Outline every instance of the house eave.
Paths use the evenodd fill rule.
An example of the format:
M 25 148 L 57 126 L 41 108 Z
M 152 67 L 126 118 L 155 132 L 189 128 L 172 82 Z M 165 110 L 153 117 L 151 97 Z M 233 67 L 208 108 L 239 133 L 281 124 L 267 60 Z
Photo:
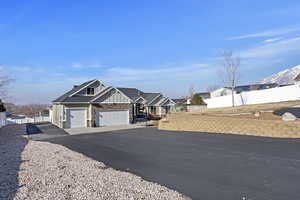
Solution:
M 149 105 L 156 99 L 163 94 L 159 93 L 158 95 L 149 102 L 148 101 L 148 105 Z
M 53 104 L 89 104 L 89 102 L 53 102 Z

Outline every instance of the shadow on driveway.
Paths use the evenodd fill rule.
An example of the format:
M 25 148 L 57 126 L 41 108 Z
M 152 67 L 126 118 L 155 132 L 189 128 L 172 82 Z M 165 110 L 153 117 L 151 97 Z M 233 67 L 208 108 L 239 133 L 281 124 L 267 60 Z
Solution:
M 19 184 L 18 178 L 18 174 L 20 170 L 20 165 L 24 162 L 28 161 L 22 159 L 21 155 L 24 149 L 28 142 L 26 138 L 22 137 L 25 133 L 25 125 L 7 125 L 7 126 L 0 128 L 0 199 L 7 200 L 13 200 L 15 196 L 18 189 L 24 186 Z
M 63 129 L 59 128 L 54 125 L 50 123 L 41 124 L 37 124 L 27 123 L 26 126 L 27 134 L 28 134 L 30 139 L 35 140 L 43 140 L 58 137 L 64 136 L 68 136 L 69 134 L 65 131 Z

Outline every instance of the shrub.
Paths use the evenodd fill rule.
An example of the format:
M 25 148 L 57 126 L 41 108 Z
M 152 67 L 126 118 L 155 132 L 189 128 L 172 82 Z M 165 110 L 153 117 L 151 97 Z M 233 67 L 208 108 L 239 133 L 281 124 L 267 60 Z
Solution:
M 202 98 L 199 94 L 195 94 L 192 96 L 191 103 L 193 105 L 205 105 L 205 103 Z

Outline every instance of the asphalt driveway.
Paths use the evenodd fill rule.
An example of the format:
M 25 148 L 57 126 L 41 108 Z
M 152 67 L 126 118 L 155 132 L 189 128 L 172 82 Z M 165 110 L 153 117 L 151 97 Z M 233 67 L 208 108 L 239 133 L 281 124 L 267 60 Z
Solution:
M 156 182 L 185 194 L 195 199 L 205 199 L 240 200 L 244 198 L 249 199 L 273 199 L 299 199 L 300 195 L 299 189 L 300 181 L 300 139 L 277 139 L 247 136 L 183 132 L 161 131 L 154 128 L 140 128 L 136 129 L 118 131 L 107 134 L 99 133 L 51 138 L 46 140 L 57 144 L 61 144 L 71 149 L 103 162 L 116 169 L 131 172 L 151 181 Z

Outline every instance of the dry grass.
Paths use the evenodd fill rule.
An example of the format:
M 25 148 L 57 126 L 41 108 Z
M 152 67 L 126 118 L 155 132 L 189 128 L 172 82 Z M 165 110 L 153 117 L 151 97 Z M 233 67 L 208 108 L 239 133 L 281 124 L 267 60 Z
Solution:
M 259 111 L 267 111 L 271 110 L 275 111 L 278 110 L 283 109 L 297 105 L 300 105 L 300 101 L 299 100 L 295 101 L 279 102 L 275 103 L 257 104 L 240 106 L 236 107 L 216 108 L 206 109 L 208 110 L 197 111 L 193 113 L 206 114 L 222 114 L 241 113 L 253 113 Z
M 193 131 L 200 132 L 223 133 L 249 135 L 285 138 L 300 138 L 300 119 L 290 122 L 282 121 L 280 115 L 276 115 L 272 112 L 295 106 L 296 105 L 300 105 L 300 101 L 288 101 L 290 102 L 271 103 L 265 104 L 241 106 L 237 107 L 209 109 L 201 111 L 186 113 L 174 113 L 168 117 L 167 121 L 160 121 L 159 126 L 160 129 L 170 130 Z M 260 116 L 256 117 L 254 113 L 260 111 Z

